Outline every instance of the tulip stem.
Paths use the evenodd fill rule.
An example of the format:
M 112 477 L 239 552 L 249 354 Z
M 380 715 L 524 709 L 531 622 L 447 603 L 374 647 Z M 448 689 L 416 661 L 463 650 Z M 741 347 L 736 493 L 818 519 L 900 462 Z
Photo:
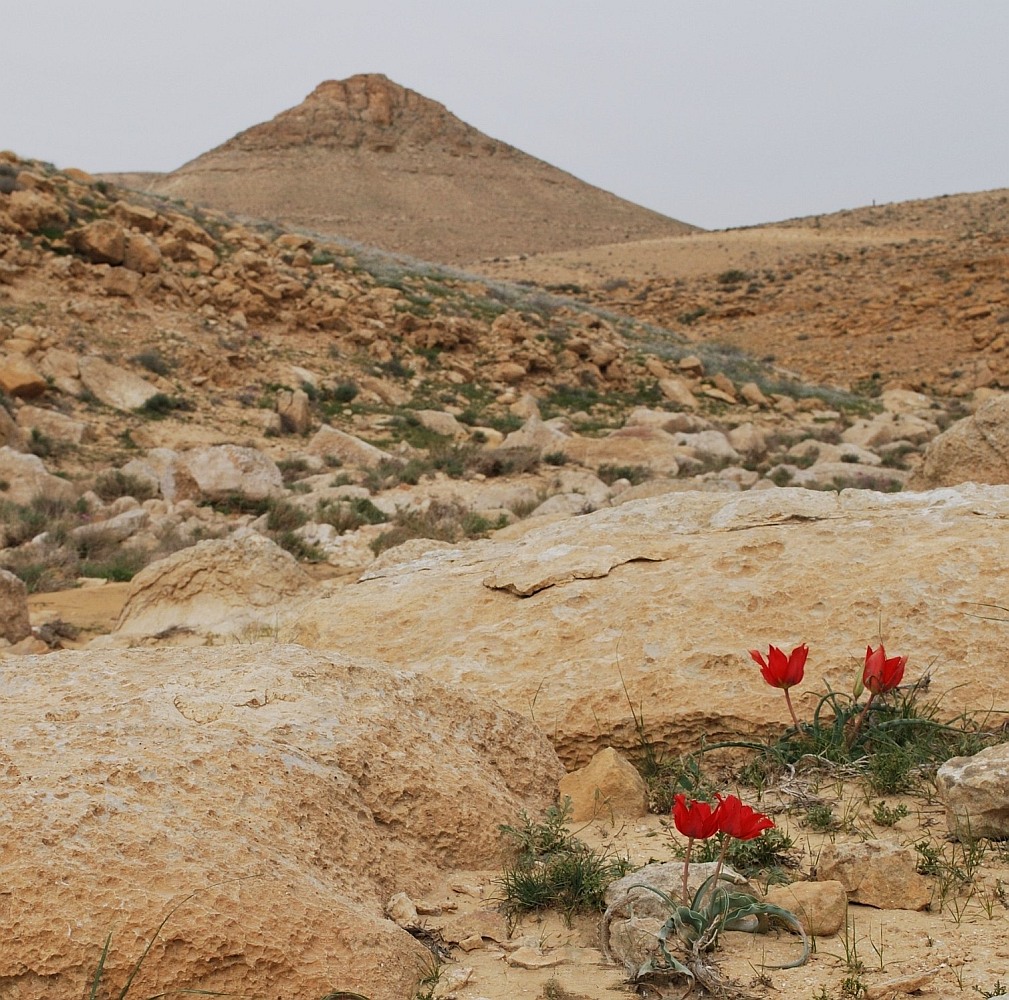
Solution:
M 718 888 L 718 884 L 724 864 L 730 839 L 729 835 L 723 833 L 720 834 L 721 840 L 720 851 L 714 875 L 712 877 L 708 895 L 711 897 Z
M 694 838 L 690 837 L 687 844 L 684 863 L 682 879 L 682 903 L 685 907 L 690 905 L 688 898 L 689 886 L 689 868 Z
M 789 690 L 786 686 L 784 689 L 784 694 L 787 706 L 791 715 L 796 730 L 799 730 L 799 723 L 793 706 L 790 697 Z
M 865 706 L 857 718 L 852 731 L 846 742 L 846 747 L 850 749 L 861 730 L 868 712 L 872 704 L 875 697 L 875 693 L 870 691 L 870 695 Z

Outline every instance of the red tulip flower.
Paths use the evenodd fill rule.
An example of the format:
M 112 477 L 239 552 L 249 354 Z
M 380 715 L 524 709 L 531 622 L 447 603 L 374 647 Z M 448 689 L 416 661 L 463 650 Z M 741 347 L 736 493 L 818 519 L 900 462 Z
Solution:
M 886 658 L 884 646 L 882 644 L 874 651 L 871 646 L 867 646 L 863 676 L 863 683 L 873 696 L 887 693 L 896 689 L 903 678 L 904 670 L 908 656 Z
M 696 839 L 708 839 L 719 831 L 718 808 L 713 809 L 709 803 L 695 800 L 687 802 L 683 794 L 677 794 L 674 799 L 672 813 L 676 829 L 691 840 Z
M 719 831 L 731 837 L 744 841 L 754 839 L 766 830 L 774 827 L 773 821 L 767 816 L 742 803 L 738 797 L 732 795 L 722 798 L 719 794 L 719 804 L 716 811 Z
M 681 792 L 675 796 L 672 811 L 673 819 L 677 830 L 688 839 L 682 876 L 682 903 L 689 906 L 688 893 L 688 875 L 693 843 L 695 839 L 707 839 L 719 832 L 718 806 L 713 809 L 709 803 L 695 800 L 688 802 Z
M 750 656 L 760 667 L 763 678 L 770 685 L 784 690 L 786 703 L 796 728 L 800 727 L 790 698 L 789 688 L 801 682 L 803 678 L 804 667 L 808 654 L 808 645 L 802 644 L 793 649 L 787 657 L 782 650 L 770 644 L 767 659 L 758 650 L 750 650 Z

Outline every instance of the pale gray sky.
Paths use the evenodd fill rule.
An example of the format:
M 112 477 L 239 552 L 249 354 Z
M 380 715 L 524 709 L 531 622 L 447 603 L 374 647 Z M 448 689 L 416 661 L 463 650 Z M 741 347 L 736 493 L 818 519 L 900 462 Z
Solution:
M 88 5 L 74 0 L 0 0 L 0 149 L 90 171 L 173 169 L 242 130 L 300 102 L 320 81 L 375 71 L 442 103 L 471 125 L 605 189 L 682 220 L 710 228 L 738 226 L 882 202 L 1009 186 L 1009 0 L 413 0 L 106 0 Z

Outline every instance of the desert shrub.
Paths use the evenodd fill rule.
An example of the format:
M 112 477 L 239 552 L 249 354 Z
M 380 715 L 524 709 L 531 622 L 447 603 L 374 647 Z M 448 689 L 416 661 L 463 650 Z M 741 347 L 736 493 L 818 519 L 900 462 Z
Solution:
M 66 450 L 66 445 L 61 442 L 55 441 L 37 427 L 32 427 L 27 443 L 27 448 L 30 453 L 40 458 L 48 458 L 57 456 Z
M 626 479 L 633 485 L 637 485 L 650 479 L 653 474 L 651 469 L 646 466 L 638 465 L 625 466 L 609 464 L 602 464 L 596 471 L 596 476 L 609 486 L 619 479 Z
M 136 408 L 136 412 L 141 415 L 153 419 L 162 419 L 175 411 L 192 411 L 194 408 L 192 403 L 184 399 L 159 392 L 150 397 L 144 404 Z
M 388 516 L 382 511 L 368 498 L 354 498 L 345 500 L 320 500 L 317 506 L 315 520 L 320 523 L 331 524 L 340 534 L 354 530 L 364 525 L 385 523 L 389 520 Z
M 363 479 L 363 485 L 372 492 L 380 492 L 403 483 L 415 486 L 424 475 L 430 472 L 432 467 L 430 463 L 418 458 L 413 458 L 405 462 L 399 459 L 381 459 L 377 465 L 368 470 Z
M 305 458 L 299 457 L 290 458 L 278 460 L 276 464 L 281 473 L 284 482 L 289 484 L 297 480 L 309 471 L 309 463 Z
M 308 515 L 304 510 L 285 500 L 279 500 L 271 503 L 267 512 L 267 518 L 266 525 L 268 530 L 272 532 L 287 532 L 292 531 L 308 522 Z
M 166 376 L 172 371 L 172 365 L 156 350 L 147 350 L 133 356 L 131 360 L 140 365 L 147 370 L 155 374 L 162 376 Z
M 425 509 L 413 508 L 400 508 L 392 519 L 392 527 L 372 541 L 370 546 L 376 555 L 413 538 L 427 538 L 440 541 L 451 542 L 486 535 L 490 530 L 504 526 L 504 520 L 494 524 L 455 501 L 432 500 Z
M 153 498 L 157 492 L 157 488 L 148 480 L 126 473 L 119 469 L 104 471 L 97 477 L 93 486 L 94 491 L 104 502 L 110 502 L 124 496 L 130 496 L 140 501 Z
M 521 814 L 521 826 L 502 825 L 501 831 L 512 843 L 515 855 L 514 863 L 505 870 L 499 882 L 504 898 L 504 909 L 512 920 L 525 913 L 550 908 L 560 909 L 568 919 L 575 913 L 605 910 L 604 894 L 609 884 L 634 868 L 628 860 L 595 852 L 567 831 L 566 825 L 570 817 L 571 801 L 566 798 L 562 805 L 549 807 L 542 822 L 535 822 L 525 812 Z
M 514 447 L 510 448 L 495 448 L 479 452 L 475 455 L 471 466 L 472 470 L 490 478 L 532 472 L 539 467 L 540 457 L 537 449 L 529 447 Z
M 23 581 L 29 593 L 39 593 L 65 589 L 74 585 L 80 569 L 79 559 L 75 551 L 67 545 L 46 542 L 38 545 L 23 546 L 4 553 L 3 566 Z
M 301 561 L 312 562 L 320 562 L 325 560 L 325 553 L 316 545 L 307 541 L 292 531 L 284 531 L 276 535 L 274 539 L 276 543 Z

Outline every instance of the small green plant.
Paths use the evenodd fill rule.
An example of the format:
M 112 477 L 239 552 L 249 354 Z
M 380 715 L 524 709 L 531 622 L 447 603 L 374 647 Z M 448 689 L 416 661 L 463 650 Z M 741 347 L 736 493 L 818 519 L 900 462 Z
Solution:
M 167 376 L 172 371 L 172 366 L 156 349 L 144 351 L 132 357 L 133 361 L 152 373 L 162 376 Z
M 160 420 L 177 411 L 190 411 L 194 409 L 193 403 L 183 399 L 159 392 L 151 396 L 140 406 L 136 408 L 135 412 L 151 419 Z
M 548 908 L 560 909 L 568 920 L 576 912 L 602 911 L 605 907 L 604 894 L 609 884 L 629 871 L 631 866 L 628 860 L 597 853 L 567 831 L 571 810 L 571 800 L 566 798 L 561 805 L 549 807 L 542 821 L 534 821 L 523 811 L 520 826 L 502 825 L 500 830 L 512 843 L 515 854 L 514 864 L 505 870 L 499 882 L 504 896 L 504 909 L 513 921 L 522 914 Z
M 121 497 L 130 496 L 142 502 L 155 496 L 158 491 L 156 486 L 148 480 L 126 473 L 119 469 L 114 469 L 100 473 L 96 479 L 93 488 L 94 492 L 105 502 L 110 502 Z
M 805 825 L 816 832 L 825 833 L 836 830 L 839 825 L 829 804 L 819 803 L 808 807 L 805 818 Z
M 990 991 L 975 985 L 973 988 L 984 998 L 992 998 L 1002 996 L 1009 994 L 1009 989 L 1002 983 L 1000 979 L 997 979 Z
M 889 806 L 882 800 L 873 805 L 872 817 L 874 822 L 878 825 L 886 827 L 892 827 L 899 821 L 908 815 L 908 809 L 906 805 L 901 803 L 894 807 Z
M 637 485 L 650 479 L 653 474 L 649 467 L 640 465 L 623 465 L 601 464 L 596 471 L 596 475 L 608 486 L 620 479 L 628 480 L 632 485 Z

